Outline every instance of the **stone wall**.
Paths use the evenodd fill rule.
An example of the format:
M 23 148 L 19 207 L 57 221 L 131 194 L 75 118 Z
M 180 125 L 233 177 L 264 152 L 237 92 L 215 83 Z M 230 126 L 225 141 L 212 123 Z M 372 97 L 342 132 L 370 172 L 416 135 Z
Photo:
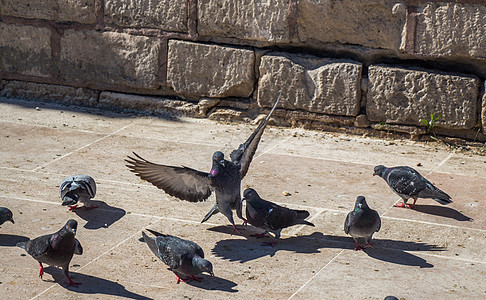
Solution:
M 268 110 L 282 90 L 282 99 L 275 119 L 282 125 L 370 130 L 383 128 L 414 133 L 425 133 L 423 120 L 442 113 L 435 130 L 441 134 L 485 141 L 486 111 L 485 80 L 486 76 L 486 0 L 361 0 L 284 0 L 280 1 L 258 0 L 82 0 L 50 0 L 46 1 L 0 0 L 0 95 L 83 105 L 163 112 L 167 111 L 196 117 L 249 120 Z

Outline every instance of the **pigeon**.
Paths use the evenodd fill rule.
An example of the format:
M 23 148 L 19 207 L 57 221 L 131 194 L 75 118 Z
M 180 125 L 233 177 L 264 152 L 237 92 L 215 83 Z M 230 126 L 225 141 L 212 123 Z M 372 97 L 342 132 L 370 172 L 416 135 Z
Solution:
M 17 243 L 17 246 L 26 250 L 26 252 L 39 262 L 40 268 L 39 276 L 41 280 L 44 273 L 43 263 L 54 266 L 62 267 L 63 274 L 67 280 L 67 286 L 77 286 L 81 283 L 74 283 L 69 276 L 69 265 L 74 253 L 80 255 L 83 253 L 83 249 L 80 243 L 75 237 L 77 226 L 78 225 L 76 220 L 70 219 L 60 230 L 55 233 L 41 236 L 26 242 Z
M 147 236 L 142 230 L 142 235 L 144 240 L 153 253 L 166 264 L 169 268 L 177 277 L 177 283 L 184 282 L 191 280 L 201 281 L 203 279 L 195 276 L 205 271 L 214 277 L 213 267 L 210 261 L 204 259 L 204 253 L 201 247 L 195 243 L 175 236 L 162 234 L 149 229 L 146 230 L 157 236 L 155 238 Z
M 129 157 L 125 161 L 129 163 L 128 168 L 140 178 L 149 182 L 170 195 L 185 200 L 192 202 L 205 201 L 214 190 L 216 198 L 216 203 L 203 219 L 201 223 L 205 222 L 213 215 L 220 212 L 229 220 L 233 227 L 233 233 L 240 231 L 235 224 L 233 217 L 232 209 L 235 209 L 238 217 L 243 220 L 243 225 L 247 225 L 247 221 L 242 217 L 241 191 L 241 181 L 246 174 L 265 128 L 280 99 L 281 93 L 270 112 L 245 142 L 230 154 L 231 161 L 226 160 L 224 154 L 220 151 L 213 152 L 212 161 L 212 167 L 209 173 L 198 171 L 194 169 L 183 166 L 179 167 L 175 166 L 170 166 L 153 163 L 132 152 L 137 158 Z
M 295 210 L 280 206 L 276 204 L 261 198 L 255 190 L 251 188 L 247 188 L 243 194 L 243 201 L 246 201 L 246 217 L 249 223 L 254 226 L 266 230 L 262 233 L 254 235 L 258 238 L 263 237 L 268 231 L 272 232 L 275 236 L 274 240 L 269 243 L 265 243 L 265 245 L 274 245 L 280 237 L 282 229 L 295 225 L 300 224 L 312 226 L 314 227 L 315 225 L 305 220 L 310 215 L 308 211 L 302 210 Z
M 374 172 L 373 176 L 378 175 L 384 179 L 393 191 L 401 197 L 404 202 L 399 205 L 394 205 L 397 207 L 414 208 L 418 198 L 431 198 L 443 205 L 446 205 L 452 202 L 451 197 L 447 194 L 436 187 L 413 168 L 406 166 L 401 166 L 388 168 L 382 165 L 379 165 L 374 168 Z M 410 198 L 414 199 L 413 204 L 409 205 L 406 201 Z
M 62 206 L 68 206 L 70 210 L 76 208 L 78 202 L 84 203 L 85 208 L 88 209 L 98 208 L 89 200 L 94 197 L 96 193 L 96 184 L 93 178 L 87 175 L 76 175 L 67 177 L 61 182 L 60 189 L 60 196 L 62 200 Z
M 13 214 L 9 209 L 4 207 L 0 207 L 0 224 L 1 226 L 4 222 L 9 221 L 13 223 L 14 225 Z
M 379 231 L 381 227 L 381 220 L 378 212 L 368 207 L 364 196 L 358 196 L 355 205 L 354 210 L 349 213 L 346 218 L 344 225 L 344 230 L 346 234 L 350 234 L 356 242 L 356 247 L 354 251 L 363 250 L 360 246 L 358 242 L 358 238 L 365 238 L 366 243 L 365 248 L 369 246 L 373 247 L 370 242 L 374 233 Z

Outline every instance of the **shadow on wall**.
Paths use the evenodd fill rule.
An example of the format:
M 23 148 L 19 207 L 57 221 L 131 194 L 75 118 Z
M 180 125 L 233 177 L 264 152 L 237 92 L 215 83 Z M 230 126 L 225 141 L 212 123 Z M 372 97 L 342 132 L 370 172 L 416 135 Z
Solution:
M 319 232 L 315 232 L 309 235 L 285 238 L 281 238 L 273 247 L 262 245 L 262 240 L 249 236 L 254 231 L 249 227 L 244 234 L 246 240 L 238 239 L 228 239 L 218 241 L 211 252 L 216 256 L 231 261 L 237 261 L 243 263 L 263 257 L 268 256 L 273 257 L 277 251 L 288 251 L 307 254 L 320 253 L 320 249 L 343 249 L 354 250 L 355 246 L 354 240 L 350 237 L 325 235 Z M 444 251 L 445 249 L 438 246 L 425 243 L 421 243 L 391 240 L 387 239 L 373 239 L 374 248 L 366 248 L 364 252 L 370 257 L 387 262 L 403 265 L 412 266 L 417 266 L 421 268 L 434 267 L 424 259 L 405 251 Z M 207 230 L 232 234 L 232 226 L 220 226 L 211 228 Z M 269 236 L 268 240 L 274 238 Z

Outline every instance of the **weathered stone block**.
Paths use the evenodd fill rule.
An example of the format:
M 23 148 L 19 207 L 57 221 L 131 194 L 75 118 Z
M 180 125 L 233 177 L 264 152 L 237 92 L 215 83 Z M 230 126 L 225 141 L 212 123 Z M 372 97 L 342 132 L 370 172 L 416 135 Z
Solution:
M 77 88 L 66 86 L 47 84 L 43 84 L 31 82 L 15 81 L 7 81 L 0 91 L 0 96 L 11 97 L 32 100 L 39 100 L 43 101 L 64 103 L 68 104 L 94 106 L 97 102 L 97 95 L 95 91 L 83 88 Z
M 282 90 L 282 97 L 279 106 L 290 110 L 299 109 L 319 113 L 335 115 L 355 116 L 359 113 L 360 101 L 360 86 L 362 65 L 352 61 L 326 59 L 309 56 L 282 54 L 263 55 L 259 69 L 260 75 L 258 90 L 258 105 L 265 107 L 271 107 Z
M 194 43 L 175 40 L 170 40 L 169 45 L 168 55 L 167 78 L 168 82 L 179 95 L 192 97 L 202 97 L 206 96 L 219 98 L 226 97 L 249 97 L 252 93 L 255 80 L 254 71 L 254 51 L 233 47 L 227 47 Z
M 59 22 L 65 22 L 67 21 L 85 23 L 93 23 L 96 21 L 95 6 L 95 0 L 85 0 L 81 1 L 77 0 L 52 0 L 42 1 L 20 0 L 0 0 L 0 12 L 4 15 L 26 18 L 33 19 L 42 19 L 51 20 Z
M 486 83 L 485 81 L 484 87 L 482 101 L 482 131 L 485 136 L 486 134 Z
M 476 125 L 478 96 L 480 82 L 476 76 L 445 74 L 387 66 L 369 66 L 369 85 L 366 110 L 369 121 L 414 125 L 423 125 L 419 119 L 430 119 L 431 113 L 444 115 L 438 121 L 438 126 L 453 129 L 470 129 Z
M 157 28 L 169 31 L 187 32 L 187 26 L 188 11 L 186 0 L 144 0 L 140 1 L 126 0 L 107 0 L 105 3 L 105 22 L 112 23 L 122 26 L 137 27 L 144 27 Z
M 422 54 L 433 55 L 450 55 L 471 56 L 481 58 L 486 58 L 486 4 L 467 4 L 455 3 L 431 2 L 426 4 L 421 14 L 419 14 L 416 33 L 415 51 Z
M 157 88 L 157 76 L 159 68 L 158 55 L 160 50 L 159 39 L 152 37 L 136 36 L 123 33 L 67 30 L 61 39 L 61 48 L 60 71 L 62 77 L 68 81 L 89 84 L 101 84 L 106 83 L 138 88 Z
M 44 77 L 49 76 L 52 61 L 50 41 L 51 37 L 51 30 L 46 28 L 22 25 L 17 25 L 0 23 L 0 71 L 15 73 L 25 75 L 42 76 Z
M 404 5 L 400 1 L 390 0 L 364 0 L 360 1 L 350 0 L 337 1 L 321 0 L 303 0 L 298 2 L 298 14 L 297 29 L 299 40 L 303 42 L 326 42 L 348 44 L 355 44 L 375 48 L 383 48 L 387 49 L 398 50 L 401 42 L 401 35 L 405 21 L 406 10 Z
M 198 34 L 205 36 L 239 38 L 259 41 L 284 42 L 289 41 L 289 32 L 287 16 L 289 4 L 289 0 L 275 1 L 239 0 L 202 0 L 198 2 Z

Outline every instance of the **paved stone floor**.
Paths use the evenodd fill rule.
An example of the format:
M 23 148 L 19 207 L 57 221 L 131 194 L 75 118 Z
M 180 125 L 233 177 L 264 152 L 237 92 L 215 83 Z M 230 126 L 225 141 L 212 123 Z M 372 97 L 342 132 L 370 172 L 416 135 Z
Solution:
M 187 166 L 206 171 L 210 169 L 212 152 L 219 150 L 228 153 L 247 138 L 255 126 L 242 124 L 225 125 L 206 120 L 182 118 L 155 118 L 102 112 L 97 110 L 0 98 L 0 206 L 10 207 L 14 214 L 15 224 L 5 223 L 0 227 L 0 292 L 9 299 L 109 299 L 120 298 L 143 299 L 381 299 L 390 294 L 405 299 L 486 299 L 486 288 L 483 283 L 486 276 L 486 157 L 434 145 L 398 140 L 391 141 L 286 128 L 267 128 L 243 185 L 255 188 L 263 198 L 294 208 L 309 210 L 315 227 L 297 226 L 284 230 L 281 241 L 274 247 L 262 246 L 262 241 L 248 235 L 261 231 L 247 226 L 242 235 L 232 235 L 227 219 L 220 214 L 201 225 L 200 221 L 213 205 L 214 197 L 203 203 L 190 203 L 173 198 L 132 174 L 125 165 L 124 158 L 133 151 L 155 162 Z M 139 238 L 144 227 L 193 240 L 201 246 L 214 266 L 215 278 L 204 276 L 203 281 L 177 284 L 175 277 Z M 83 284 L 78 287 L 66 287 L 60 268 L 48 267 L 43 281 L 38 276 L 38 263 L 14 245 L 19 241 L 57 231 L 71 217 L 79 222 L 77 237 L 84 248 L 85 253 L 72 259 L 70 269 L 73 280 Z M 393 208 L 399 200 L 382 179 L 371 175 L 376 164 L 413 166 L 453 197 L 454 204 L 442 206 L 430 199 L 420 199 L 416 210 Z M 344 217 L 351 210 L 358 195 L 366 196 L 368 203 L 382 216 L 382 230 L 375 235 L 374 248 L 355 252 L 353 240 L 343 232 Z M 89 174 L 97 180 L 98 192 L 95 198 L 101 208 L 89 211 L 82 209 L 72 212 L 60 205 L 59 184 L 66 175 Z

